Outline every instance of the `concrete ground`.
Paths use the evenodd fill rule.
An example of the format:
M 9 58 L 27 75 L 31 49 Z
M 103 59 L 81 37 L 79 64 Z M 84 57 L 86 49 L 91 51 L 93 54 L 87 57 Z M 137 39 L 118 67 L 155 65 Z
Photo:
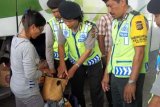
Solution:
M 153 82 L 155 78 L 155 74 L 154 70 L 155 72 L 154 64 L 155 66 L 155 61 L 157 53 L 157 51 L 154 51 L 150 53 L 149 69 L 148 74 L 147 72 L 144 85 L 143 96 L 143 107 L 147 107 L 147 104 L 150 97 L 150 93 L 149 92 L 151 88 Z M 0 107 L 15 107 L 14 95 L 13 97 L 13 95 L 9 97 L 4 99 L 0 100 Z M 91 104 L 89 94 L 89 90 L 87 86 L 88 86 L 86 82 L 85 89 L 85 94 L 87 103 L 87 107 L 91 107 Z M 105 106 L 103 107 L 108 107 L 106 97 L 105 100 Z

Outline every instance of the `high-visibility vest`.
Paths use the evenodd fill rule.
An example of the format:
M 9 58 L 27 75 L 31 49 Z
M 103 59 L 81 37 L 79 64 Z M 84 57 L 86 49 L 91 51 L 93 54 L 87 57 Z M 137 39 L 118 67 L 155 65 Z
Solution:
M 48 22 L 52 30 L 53 36 L 54 36 L 53 39 L 54 37 L 53 51 L 53 58 L 57 60 L 59 60 L 58 47 L 58 32 L 60 25 L 59 23 L 61 22 L 62 24 L 62 19 L 61 21 L 57 21 L 55 17 L 51 18 Z M 65 46 L 65 60 L 69 59 L 68 58 L 68 45 L 66 41 Z
M 132 40 L 130 36 L 131 28 L 131 24 L 132 20 L 135 15 L 131 13 L 130 13 L 126 16 L 126 20 L 124 20 L 120 25 L 117 19 L 113 20 L 112 27 L 112 34 L 113 44 L 112 51 L 109 63 L 107 67 L 108 72 L 110 73 L 112 72 L 116 77 L 125 78 L 129 77 L 132 71 L 133 57 L 134 59 L 135 52 Z M 145 46 L 145 55 L 141 66 L 140 73 L 145 73 L 148 68 L 148 46 L 149 45 Z
M 62 28 L 63 34 L 67 41 L 69 46 L 69 60 L 74 64 L 80 57 L 85 51 L 86 50 L 85 45 L 85 41 L 89 35 L 88 34 L 91 29 L 92 29 L 93 25 L 91 23 L 87 22 L 82 22 L 81 30 L 80 30 L 75 34 L 77 35 L 72 35 L 72 31 L 71 30 L 66 27 L 68 26 L 62 26 Z M 101 59 L 101 54 L 98 44 L 97 39 L 94 47 L 95 48 L 93 48 L 91 53 L 89 57 L 88 55 L 88 58 L 84 61 L 83 65 L 88 65 L 88 66 L 98 63 Z

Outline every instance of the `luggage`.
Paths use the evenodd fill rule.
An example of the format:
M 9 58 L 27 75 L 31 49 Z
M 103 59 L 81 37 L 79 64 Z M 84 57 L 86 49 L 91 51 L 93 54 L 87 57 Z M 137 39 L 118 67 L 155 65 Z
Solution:
M 45 101 L 60 101 L 62 99 L 63 95 L 63 93 L 67 84 L 68 80 L 66 79 L 62 79 L 46 76 L 45 75 L 45 79 L 42 92 L 42 95 Z

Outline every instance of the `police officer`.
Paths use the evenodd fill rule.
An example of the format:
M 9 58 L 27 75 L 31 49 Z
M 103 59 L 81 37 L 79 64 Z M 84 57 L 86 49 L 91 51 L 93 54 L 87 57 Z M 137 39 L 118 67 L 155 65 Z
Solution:
M 84 84 L 86 76 L 87 75 L 89 82 L 91 96 L 92 106 L 95 107 L 103 107 L 103 102 L 104 102 L 103 98 L 103 94 L 104 94 L 101 86 L 101 82 L 103 74 L 101 60 L 101 54 L 96 37 L 97 35 L 96 36 L 97 29 L 95 25 L 91 22 L 83 20 L 83 14 L 79 5 L 76 3 L 69 1 L 67 1 L 60 4 L 59 9 L 61 15 L 64 21 L 64 23 L 68 26 L 63 26 L 61 31 L 59 31 L 59 36 L 58 43 L 60 59 L 60 66 L 59 68 L 63 68 L 58 70 L 62 73 L 66 71 L 66 66 L 64 62 L 64 44 L 67 42 L 69 46 L 69 59 L 72 64 L 72 67 L 66 73 L 67 77 L 70 79 L 71 87 L 72 94 L 77 97 L 79 103 L 81 107 L 86 107 L 84 96 Z
M 59 23 L 63 23 L 62 18 L 61 20 L 61 16 L 58 9 L 59 4 L 65 0 L 48 0 L 47 4 L 48 6 L 51 10 L 53 14 L 53 16 L 48 22 L 46 26 L 46 56 L 47 62 L 51 71 L 54 73 L 58 73 L 56 71 L 58 67 L 59 63 L 58 47 L 58 30 L 60 26 L 59 27 Z M 66 42 L 65 47 L 65 56 L 64 60 L 66 61 L 67 65 L 69 64 L 68 57 L 68 46 Z
M 154 83 L 153 84 L 152 89 L 151 87 L 151 92 L 153 96 L 151 99 L 151 101 L 149 103 L 148 107 L 160 107 L 160 72 L 159 74 L 160 70 L 160 50 L 159 48 L 159 53 L 157 57 L 156 72 L 157 70 L 157 77 Z M 160 4 L 160 0 L 152 0 L 148 3 L 147 7 L 148 11 L 153 14 L 154 14 L 155 18 L 155 21 L 158 27 L 160 27 L 160 6 L 159 8 Z
M 107 5 L 110 8 L 111 12 L 110 12 L 114 19 L 112 25 L 112 34 L 113 44 L 109 62 L 102 83 L 102 87 L 106 92 L 109 88 L 108 81 L 109 83 L 109 73 L 111 73 L 111 88 L 113 103 L 113 107 L 142 107 L 142 96 L 144 79 L 147 68 L 148 61 L 148 57 L 147 36 L 147 22 L 144 16 L 141 14 L 133 10 L 132 9 L 128 4 L 128 0 L 108 0 Z

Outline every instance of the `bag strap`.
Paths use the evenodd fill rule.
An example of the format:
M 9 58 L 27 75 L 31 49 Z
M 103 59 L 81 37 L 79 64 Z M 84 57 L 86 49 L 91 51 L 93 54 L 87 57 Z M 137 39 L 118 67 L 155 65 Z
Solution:
M 65 100 L 64 96 L 63 87 L 61 81 L 57 81 L 60 83 L 57 83 L 57 85 L 60 84 L 62 93 L 62 99 L 64 103 L 63 104 L 64 107 L 66 101 Z

